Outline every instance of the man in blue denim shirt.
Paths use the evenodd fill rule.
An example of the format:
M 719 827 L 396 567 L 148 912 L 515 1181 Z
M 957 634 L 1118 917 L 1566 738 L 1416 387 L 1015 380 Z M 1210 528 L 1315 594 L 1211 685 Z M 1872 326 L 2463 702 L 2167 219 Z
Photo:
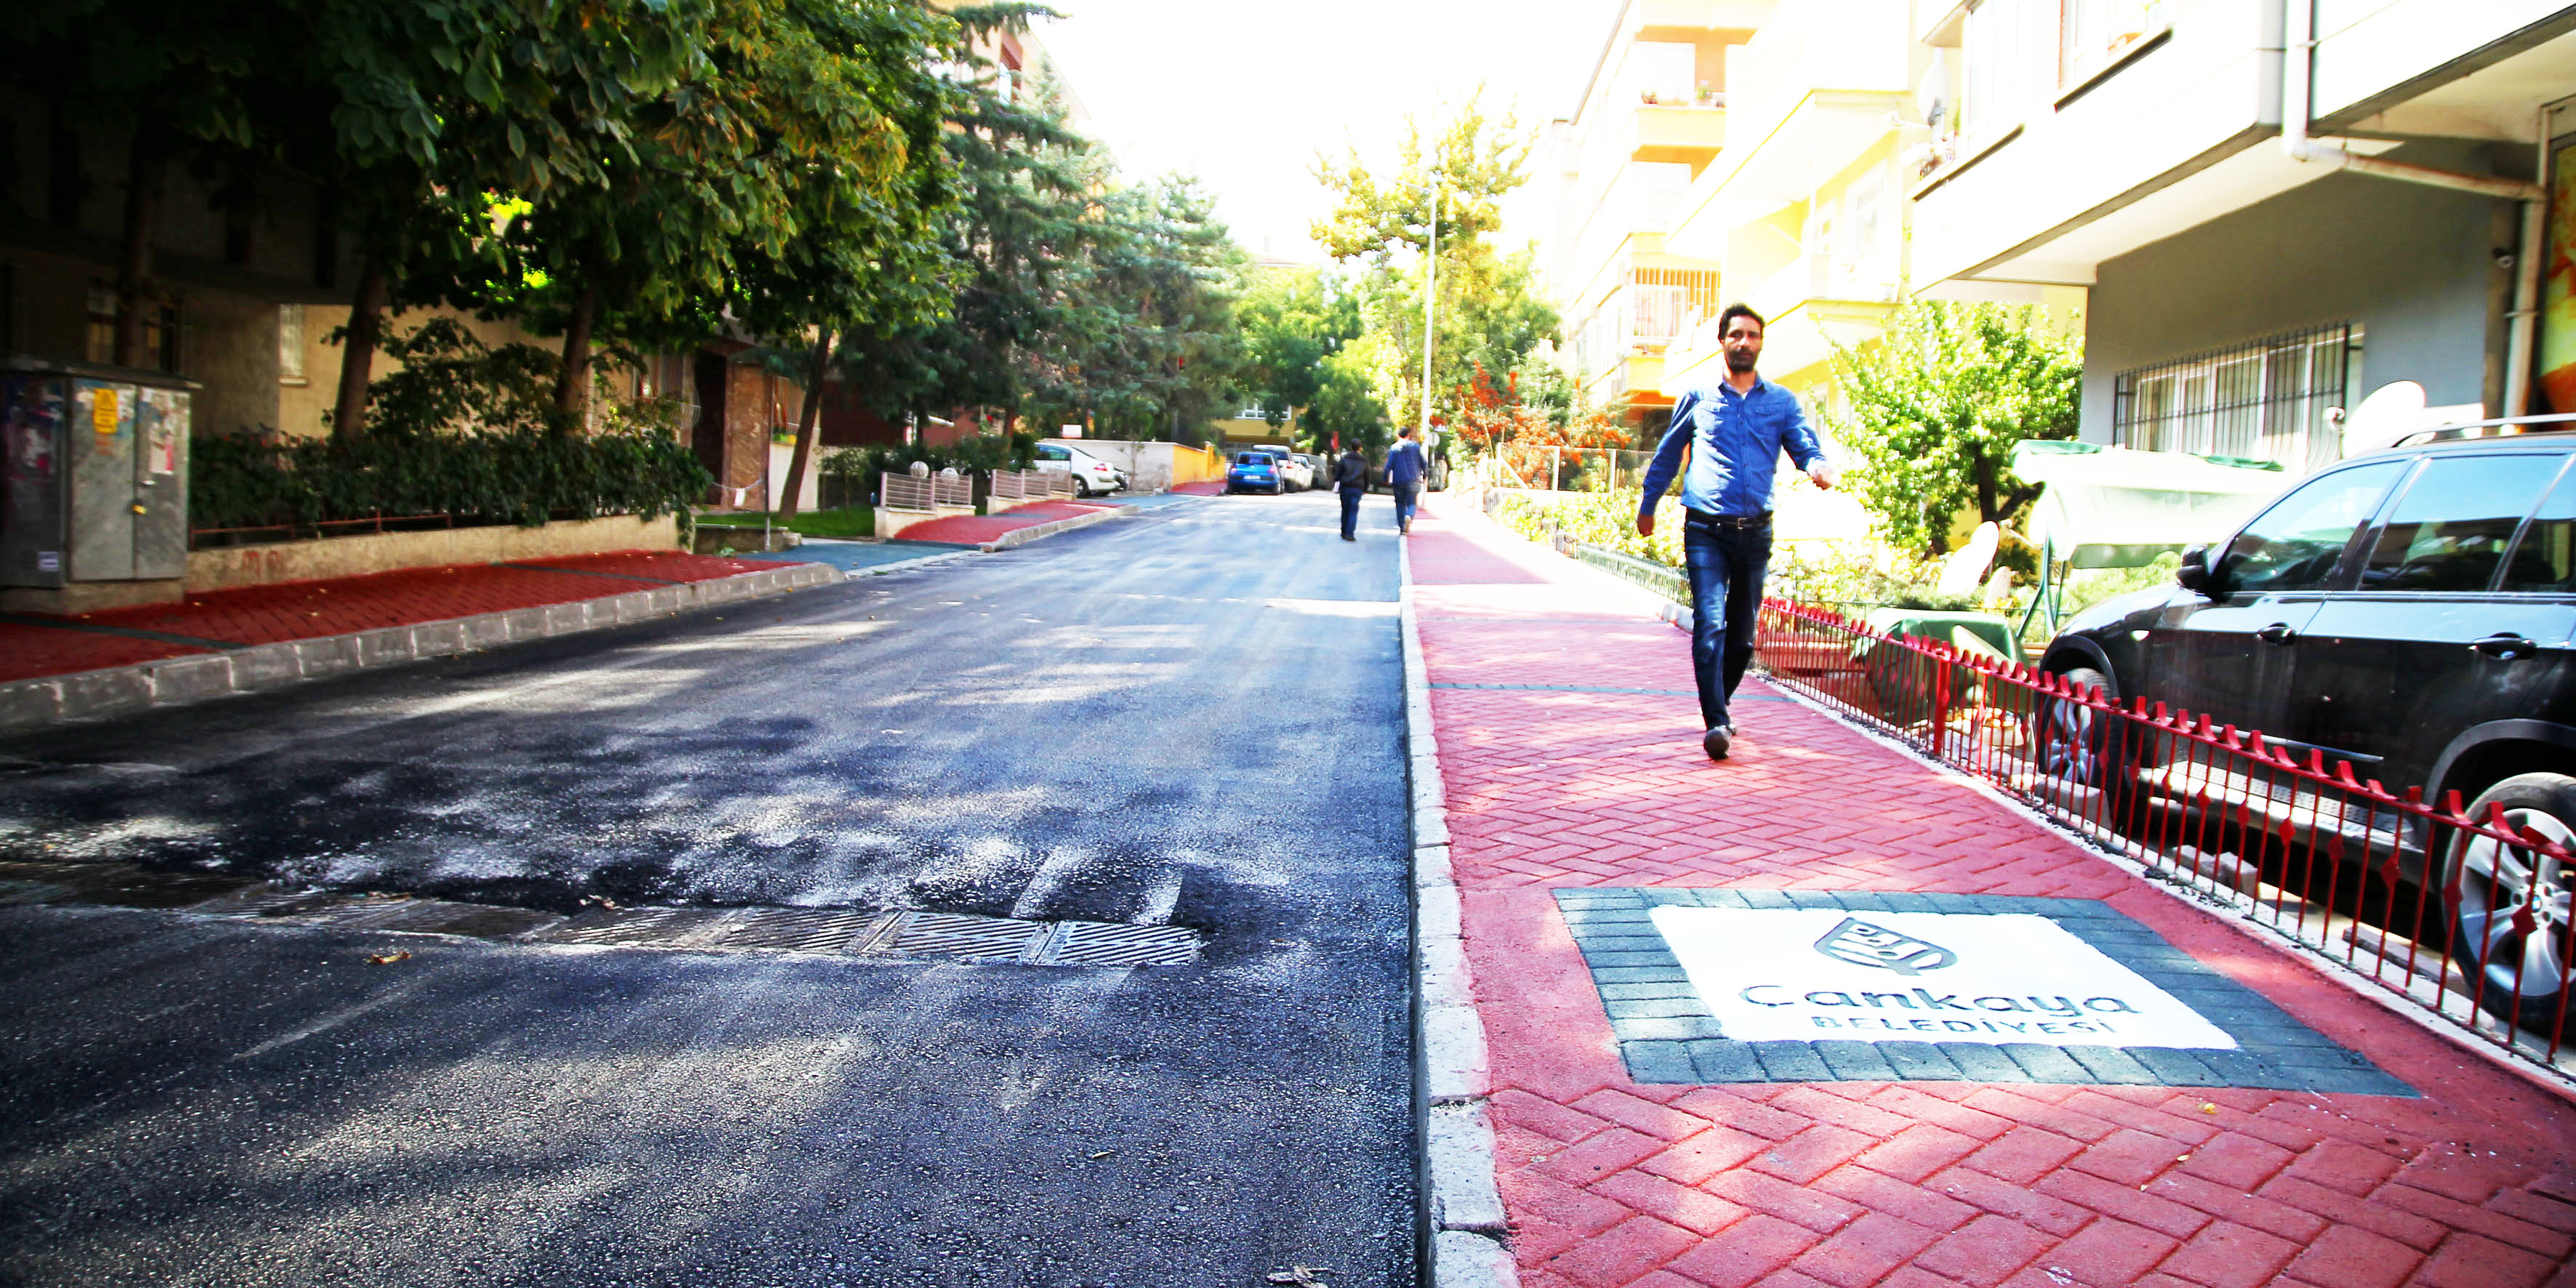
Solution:
M 1415 512 L 1419 490 L 1427 469 L 1422 447 L 1416 438 L 1417 430 L 1410 425 L 1400 431 L 1400 440 L 1386 457 L 1385 476 L 1394 497 L 1399 533 L 1409 534 L 1409 527 Z
M 1636 531 L 1651 536 L 1656 506 L 1680 471 L 1685 512 L 1684 546 L 1694 605 L 1693 660 L 1704 724 L 1703 750 L 1713 760 L 1726 758 L 1734 733 L 1727 707 L 1753 654 L 1756 620 L 1772 544 L 1771 503 L 1778 458 L 1784 448 L 1819 488 L 1832 488 L 1836 474 L 1795 395 L 1755 374 L 1765 328 L 1763 319 L 1746 305 L 1728 305 L 1718 320 L 1727 376 L 1711 389 L 1684 391 L 1674 405 L 1671 423 L 1647 471 Z

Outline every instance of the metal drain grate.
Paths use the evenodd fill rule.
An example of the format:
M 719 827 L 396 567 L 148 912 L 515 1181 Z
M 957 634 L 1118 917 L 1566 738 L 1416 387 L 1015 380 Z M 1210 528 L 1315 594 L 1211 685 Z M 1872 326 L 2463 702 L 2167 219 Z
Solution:
M 1084 922 L 1063 923 L 1050 956 L 1058 964 L 1125 967 L 1187 964 L 1196 958 L 1198 945 L 1197 934 L 1184 928 Z
M 885 929 L 897 921 L 897 914 L 827 909 L 762 909 L 743 914 L 714 939 L 712 946 L 728 950 L 749 949 L 830 954 L 861 952 Z
M 1045 927 L 1044 923 L 972 915 L 907 912 L 886 940 L 884 951 L 900 954 L 950 957 L 968 961 L 1019 961 Z
M 527 936 L 533 941 L 555 943 L 673 948 L 694 947 L 729 914 L 718 911 L 664 908 L 603 909 L 581 914 Z
M 849 957 L 943 958 L 960 962 L 1120 969 L 1189 964 L 1197 959 L 1201 938 L 1188 928 L 1075 921 L 1041 921 L 939 912 L 801 908 L 596 908 L 568 918 L 528 909 L 386 893 L 347 892 L 210 874 L 158 872 L 125 864 L 62 863 L 0 860 L 0 904 L 86 904 L 174 910 L 228 920 L 384 933 L 449 935 L 519 943 L 693 952 L 778 952 Z

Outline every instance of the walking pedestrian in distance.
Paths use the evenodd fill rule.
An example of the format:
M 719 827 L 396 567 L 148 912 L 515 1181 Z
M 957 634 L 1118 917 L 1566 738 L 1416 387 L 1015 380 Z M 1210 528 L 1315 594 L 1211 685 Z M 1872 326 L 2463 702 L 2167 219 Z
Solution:
M 1409 426 L 1402 430 L 1400 440 L 1386 457 L 1386 478 L 1394 497 L 1399 533 L 1407 533 L 1414 514 L 1420 485 L 1427 468 L 1421 445 L 1417 440 L 1417 429 Z
M 1757 617 L 1772 544 L 1771 500 L 1779 455 L 1785 449 L 1820 489 L 1833 487 L 1837 475 L 1795 395 L 1756 374 L 1766 324 L 1750 307 L 1734 303 L 1721 312 L 1718 326 L 1727 374 L 1712 387 L 1684 391 L 1676 400 L 1670 424 L 1646 473 L 1636 531 L 1652 535 L 1656 505 L 1679 472 L 1685 517 L 1684 545 L 1694 611 L 1692 658 L 1704 725 L 1703 749 L 1712 761 L 1726 758 L 1735 735 L 1728 707 L 1753 653 Z
M 1362 501 L 1368 483 L 1368 465 L 1357 444 L 1353 443 L 1345 447 L 1342 455 L 1335 461 L 1333 477 L 1341 505 L 1341 536 L 1344 541 L 1356 541 L 1356 529 Z

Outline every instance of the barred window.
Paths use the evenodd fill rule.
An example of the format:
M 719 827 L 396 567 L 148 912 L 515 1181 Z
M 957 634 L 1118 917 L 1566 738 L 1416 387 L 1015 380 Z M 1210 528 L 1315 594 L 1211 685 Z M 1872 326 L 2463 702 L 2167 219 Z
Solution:
M 2256 459 L 2278 463 L 2299 474 L 2341 459 L 2341 428 L 2327 418 L 2328 409 L 2348 408 L 2359 379 L 2364 330 L 2355 323 L 2336 323 L 2291 332 L 2129 371 L 2115 378 L 2113 441 L 2121 447 Z

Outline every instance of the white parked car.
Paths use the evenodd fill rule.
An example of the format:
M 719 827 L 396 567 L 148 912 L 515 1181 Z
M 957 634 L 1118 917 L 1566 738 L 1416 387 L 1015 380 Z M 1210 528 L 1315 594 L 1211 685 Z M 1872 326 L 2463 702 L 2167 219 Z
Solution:
M 1128 483 L 1128 476 L 1107 462 L 1071 445 L 1056 443 L 1041 443 L 1036 448 L 1034 465 L 1039 470 L 1072 473 L 1078 495 L 1088 497 L 1124 490 Z
M 1311 466 L 1301 464 L 1296 456 L 1284 445 L 1262 444 L 1253 449 L 1271 455 L 1277 460 L 1284 491 L 1301 491 L 1311 489 L 1314 481 L 1314 473 Z

